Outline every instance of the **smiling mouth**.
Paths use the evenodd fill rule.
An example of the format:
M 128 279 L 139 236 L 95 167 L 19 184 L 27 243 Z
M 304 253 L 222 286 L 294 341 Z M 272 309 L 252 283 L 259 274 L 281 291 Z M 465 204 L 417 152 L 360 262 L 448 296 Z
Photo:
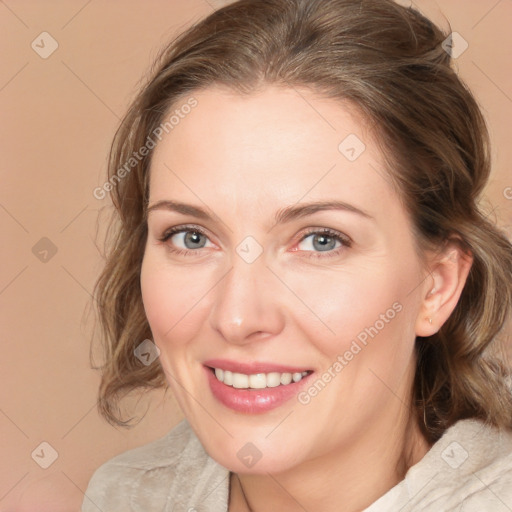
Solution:
M 209 367 L 214 374 L 217 380 L 228 386 L 238 389 L 258 389 L 273 388 L 299 382 L 313 372 L 310 370 L 301 372 L 291 373 L 286 372 L 284 373 L 277 372 L 248 374 L 239 373 L 221 369 Z

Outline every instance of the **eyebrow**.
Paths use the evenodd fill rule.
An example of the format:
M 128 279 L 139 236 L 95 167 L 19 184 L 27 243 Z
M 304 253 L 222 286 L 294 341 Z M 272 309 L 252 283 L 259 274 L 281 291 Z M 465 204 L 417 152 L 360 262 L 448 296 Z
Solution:
M 367 212 L 346 202 L 340 201 L 319 201 L 288 206 L 277 211 L 274 217 L 275 224 L 284 223 L 308 216 L 320 211 L 331 210 L 345 211 L 357 214 L 365 218 L 374 220 L 374 218 Z M 155 210 L 165 210 L 172 211 L 186 215 L 190 215 L 203 220 L 210 220 L 213 216 L 206 210 L 200 207 L 172 200 L 161 200 L 148 207 L 145 214 Z

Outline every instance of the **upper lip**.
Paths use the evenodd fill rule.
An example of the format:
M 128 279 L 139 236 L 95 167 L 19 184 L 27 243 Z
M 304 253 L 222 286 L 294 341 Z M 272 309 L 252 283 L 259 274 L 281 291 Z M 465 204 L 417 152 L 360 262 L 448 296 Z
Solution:
M 212 359 L 204 362 L 204 365 L 211 368 L 216 368 L 249 375 L 261 373 L 269 373 L 273 372 L 284 373 L 301 373 L 305 371 L 311 371 L 311 368 L 295 366 L 291 366 L 266 362 L 260 362 L 256 361 L 252 362 L 240 362 L 224 359 Z

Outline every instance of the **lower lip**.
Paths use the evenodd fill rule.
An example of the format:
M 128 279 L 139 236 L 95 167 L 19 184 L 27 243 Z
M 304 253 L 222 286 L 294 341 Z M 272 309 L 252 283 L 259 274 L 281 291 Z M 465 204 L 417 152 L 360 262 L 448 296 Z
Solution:
M 215 398 L 225 406 L 235 411 L 250 414 L 257 414 L 266 412 L 282 405 L 298 394 L 305 381 L 309 379 L 312 374 L 306 376 L 296 383 L 292 383 L 271 388 L 257 389 L 238 389 L 220 382 L 215 376 L 211 368 L 205 367 L 206 372 L 211 391 Z

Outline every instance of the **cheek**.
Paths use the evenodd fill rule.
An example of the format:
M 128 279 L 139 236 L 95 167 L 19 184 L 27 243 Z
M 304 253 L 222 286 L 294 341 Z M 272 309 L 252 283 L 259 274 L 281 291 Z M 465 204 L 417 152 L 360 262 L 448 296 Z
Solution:
M 193 279 L 186 268 L 174 268 L 155 260 L 150 253 L 144 259 L 141 270 L 141 291 L 145 312 L 155 340 L 160 343 L 164 340 L 173 340 L 173 344 L 181 342 L 185 343 L 201 323 L 196 318 L 200 311 L 200 302 L 208 290 L 207 282 L 195 272 Z
M 331 354 L 347 350 L 352 340 L 357 339 L 363 342 L 370 336 L 368 330 L 374 333 L 373 326 L 379 331 L 389 330 L 390 325 L 397 322 L 403 309 L 407 277 L 390 267 L 384 267 L 379 264 L 374 271 L 370 267 L 352 272 L 346 269 L 320 276 L 300 277 L 300 285 L 292 286 L 297 295 L 307 305 L 309 310 L 295 317 L 305 331 L 311 334 L 311 339 L 315 339 L 318 344 L 322 345 L 322 352 Z M 290 275 L 287 282 L 291 282 L 292 276 Z

